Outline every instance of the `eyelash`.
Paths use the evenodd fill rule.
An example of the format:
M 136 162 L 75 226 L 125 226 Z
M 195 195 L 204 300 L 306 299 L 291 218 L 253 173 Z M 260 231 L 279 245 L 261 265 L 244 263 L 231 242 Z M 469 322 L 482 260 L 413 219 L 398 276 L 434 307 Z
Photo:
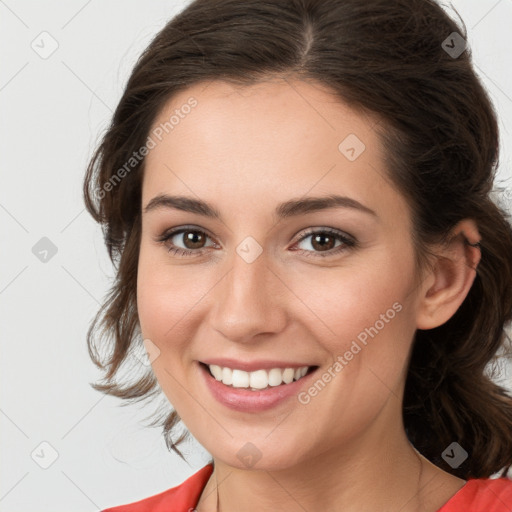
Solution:
M 335 249 L 331 249 L 324 254 L 313 251 L 301 249 L 294 250 L 308 257 L 332 257 L 344 251 L 356 248 L 358 245 L 356 240 L 348 236 L 337 230 L 330 228 L 324 228 L 315 230 L 308 230 L 296 243 L 300 243 L 309 236 L 317 234 L 329 234 L 344 243 Z M 186 232 L 196 232 L 211 238 L 204 230 L 188 227 L 174 229 L 164 233 L 155 240 L 167 246 L 166 242 L 174 236 Z M 201 255 L 205 249 L 191 250 L 172 246 L 168 248 L 168 252 L 178 256 L 182 256 Z

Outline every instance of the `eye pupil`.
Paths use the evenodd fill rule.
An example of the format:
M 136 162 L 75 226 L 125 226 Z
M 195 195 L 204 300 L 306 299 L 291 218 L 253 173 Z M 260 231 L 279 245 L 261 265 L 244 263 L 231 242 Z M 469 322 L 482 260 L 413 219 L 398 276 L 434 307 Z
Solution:
M 332 236 L 320 234 L 316 234 L 313 238 L 312 245 L 315 249 L 328 250 L 332 249 L 334 247 L 333 242 L 334 244 L 334 239 Z M 323 239 L 330 239 L 331 244 L 327 244 L 327 249 L 325 244 L 319 244 L 318 246 L 318 240 L 322 240 Z
M 309 244 L 314 250 L 304 249 L 298 251 L 305 256 L 329 256 L 344 252 L 357 246 L 357 242 L 353 241 L 350 235 L 345 236 L 337 231 L 326 230 L 310 231 L 301 238 L 299 242 L 310 240 Z M 167 246 L 167 251 L 178 256 L 190 256 L 203 254 L 207 247 L 205 243 L 210 236 L 205 232 L 200 229 L 185 228 L 175 230 L 163 235 L 157 240 Z M 173 239 L 177 240 L 181 237 L 181 243 L 185 246 L 181 248 L 173 243 Z M 335 250 L 337 240 L 341 241 L 341 245 Z
M 199 232 L 195 231 L 186 231 L 185 234 L 185 240 L 186 244 L 185 244 L 188 248 L 193 249 L 201 248 L 201 240 L 197 243 L 197 239 L 203 239 L 202 241 L 204 244 L 204 237 Z M 190 241 L 192 244 L 192 246 L 187 245 Z

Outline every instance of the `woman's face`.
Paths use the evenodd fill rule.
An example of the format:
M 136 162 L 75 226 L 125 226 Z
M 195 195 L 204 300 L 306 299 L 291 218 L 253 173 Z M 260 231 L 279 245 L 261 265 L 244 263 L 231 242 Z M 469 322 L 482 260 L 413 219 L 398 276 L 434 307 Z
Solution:
M 318 85 L 304 82 L 275 80 L 241 88 L 219 81 L 198 84 L 172 98 L 153 125 L 143 182 L 142 229 L 137 289 L 138 311 L 143 338 L 148 339 L 154 372 L 164 393 L 195 438 L 216 458 L 239 468 L 247 467 L 247 456 L 261 468 L 287 468 L 323 453 L 341 453 L 365 439 L 365 447 L 382 441 L 384 434 L 401 429 L 401 400 L 408 354 L 416 328 L 419 296 L 415 281 L 410 212 L 405 201 L 386 176 L 382 150 L 373 127 L 376 121 L 354 111 Z M 242 370 L 242 363 L 257 362 L 254 369 L 317 366 L 317 370 L 294 383 L 274 386 L 260 394 L 274 397 L 289 385 L 294 392 L 273 404 L 254 404 L 257 391 L 245 390 L 251 401 L 227 394 L 234 389 L 207 375 L 200 363 L 216 358 L 231 359 L 223 365 Z M 193 203 L 206 202 L 219 216 L 206 215 L 206 208 L 186 209 Z M 187 197 L 190 201 L 151 201 L 162 195 Z M 326 208 L 321 201 L 330 196 L 346 197 Z M 183 231 L 159 243 L 158 238 L 178 227 Z M 215 382 L 220 398 L 209 389 Z M 172 253 L 173 248 L 190 253 Z

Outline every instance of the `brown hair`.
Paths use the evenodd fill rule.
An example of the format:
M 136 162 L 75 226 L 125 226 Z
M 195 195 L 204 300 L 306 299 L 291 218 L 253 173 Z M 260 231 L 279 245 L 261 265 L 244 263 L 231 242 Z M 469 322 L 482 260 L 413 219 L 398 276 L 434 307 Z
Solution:
M 463 218 L 474 218 L 481 235 L 481 258 L 473 285 L 459 310 L 444 324 L 432 330 L 417 330 L 411 353 L 403 405 L 403 420 L 409 440 L 430 461 L 459 478 L 487 477 L 512 465 L 512 397 L 484 371 L 506 341 L 505 327 L 512 317 L 512 229 L 505 210 L 492 201 L 491 194 L 498 161 L 498 129 L 495 111 L 472 66 L 470 48 L 455 56 L 446 50 L 467 39 L 466 25 L 458 26 L 435 1 L 427 0 L 194 0 L 154 37 L 135 65 L 109 127 L 88 166 L 84 184 L 85 205 L 94 219 L 102 225 L 106 246 L 117 275 L 114 283 L 86 336 L 92 361 L 105 373 L 102 384 L 91 384 L 96 390 L 136 402 L 160 392 L 151 368 L 134 382 L 119 382 L 115 380 L 140 336 L 136 302 L 137 269 L 141 230 L 141 190 L 144 158 L 126 169 L 126 162 L 145 144 L 154 120 L 170 97 L 197 82 L 219 79 L 249 85 L 273 75 L 292 76 L 325 84 L 347 104 L 379 117 L 378 133 L 385 147 L 388 175 L 407 200 L 413 214 L 413 241 L 419 270 L 426 265 L 430 245 L 445 240 L 452 227 Z M 167 447 L 182 455 L 176 446 L 188 436 L 186 432 L 175 442 L 170 437 L 181 418 L 172 410 L 161 422 Z M 442 458 L 443 451 L 455 440 L 470 454 L 459 468 L 451 468 Z

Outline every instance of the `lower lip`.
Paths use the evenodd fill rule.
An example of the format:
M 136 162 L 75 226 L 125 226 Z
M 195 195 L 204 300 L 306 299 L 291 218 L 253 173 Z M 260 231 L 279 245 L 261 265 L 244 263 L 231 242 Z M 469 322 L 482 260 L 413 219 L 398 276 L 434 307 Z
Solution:
M 284 384 L 259 391 L 252 391 L 246 388 L 236 388 L 224 384 L 214 378 L 203 364 L 198 363 L 206 384 L 214 397 L 222 404 L 232 409 L 243 412 L 258 412 L 270 409 L 276 406 L 291 397 L 297 395 L 300 390 L 303 386 L 308 384 L 311 378 L 316 372 L 318 368 L 306 375 L 300 379 L 289 384 Z

